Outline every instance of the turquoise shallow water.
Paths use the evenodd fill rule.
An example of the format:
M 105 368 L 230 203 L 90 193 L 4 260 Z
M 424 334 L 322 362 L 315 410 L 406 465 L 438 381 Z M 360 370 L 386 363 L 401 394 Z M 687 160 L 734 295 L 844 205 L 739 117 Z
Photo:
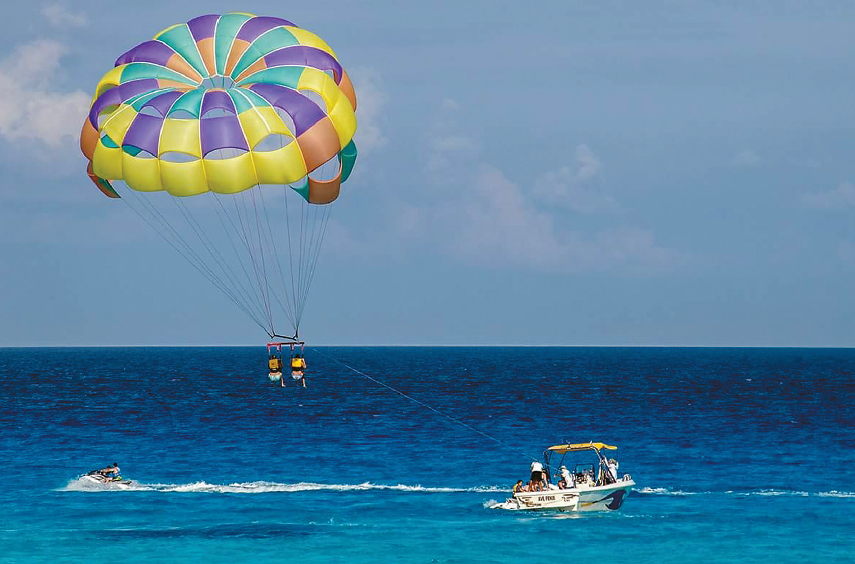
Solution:
M 855 562 L 855 384 L 855 350 L 775 349 L 489 348 L 325 348 L 309 350 L 309 389 L 273 387 L 266 379 L 264 348 L 0 349 L 0 471 L 0 562 L 174 562 L 187 559 L 206 562 L 541 562 L 560 559 L 619 562 Z M 489 508 L 529 469 L 524 455 L 563 441 L 601 440 L 617 445 L 621 470 L 632 474 L 639 486 L 619 512 L 604 514 L 521 513 Z M 140 486 L 132 492 L 85 488 L 75 478 L 79 473 L 115 462 Z M 495 442 L 341 366 L 332 356 L 499 441 Z

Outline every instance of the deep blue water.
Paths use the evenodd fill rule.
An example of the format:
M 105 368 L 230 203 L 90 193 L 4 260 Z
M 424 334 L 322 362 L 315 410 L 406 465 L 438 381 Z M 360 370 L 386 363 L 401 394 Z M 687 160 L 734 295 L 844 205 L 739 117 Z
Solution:
M 265 348 L 0 349 L 0 562 L 253 562 L 546 562 L 551 560 L 597 562 L 854 562 L 855 555 L 855 350 L 815 349 L 556 348 L 309 348 L 308 389 L 274 386 L 267 380 Z M 603 441 L 616 445 L 621 472 L 631 473 L 639 486 L 620 511 L 606 514 L 523 513 L 490 508 L 491 502 L 504 500 L 513 482 L 529 473 L 526 456 L 563 442 Z M 131 491 L 85 490 L 75 476 L 116 461 L 141 488 Z M 459 421 L 455 422 L 327 358 L 331 356 Z

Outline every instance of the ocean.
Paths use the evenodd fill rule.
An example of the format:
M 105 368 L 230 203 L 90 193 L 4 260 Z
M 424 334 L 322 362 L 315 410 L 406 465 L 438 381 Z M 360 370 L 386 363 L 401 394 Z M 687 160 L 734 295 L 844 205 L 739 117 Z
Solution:
M 512 563 L 562 561 L 656 563 L 732 562 L 751 563 L 855 562 L 855 349 L 420 347 L 308 347 L 307 388 L 272 385 L 267 378 L 265 347 L 171 348 L 0 348 L 0 562 L 209 562 L 213 563 L 320 562 Z M 512 511 L 492 507 L 507 498 L 514 481 L 528 477 L 530 459 L 552 444 L 602 441 L 619 447 L 609 453 L 638 484 L 618 512 L 580 514 Z M 135 485 L 129 490 L 85 486 L 77 476 L 115 462 Z

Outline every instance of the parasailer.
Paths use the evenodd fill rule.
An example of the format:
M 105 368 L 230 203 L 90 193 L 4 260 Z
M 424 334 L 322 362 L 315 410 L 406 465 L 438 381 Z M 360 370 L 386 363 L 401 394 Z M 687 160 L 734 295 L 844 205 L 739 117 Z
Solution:
M 267 344 L 269 377 L 272 382 L 279 381 L 283 388 L 285 384 L 283 374 L 285 366 L 283 359 L 283 347 L 288 347 L 290 350 L 289 358 L 287 367 L 290 371 L 292 379 L 299 385 L 306 387 L 305 372 L 307 365 L 305 358 L 305 343 L 300 341 L 292 341 L 290 342 L 272 342 Z
M 281 344 L 274 344 L 270 343 L 267 345 L 269 358 L 268 362 L 269 378 L 271 382 L 281 381 L 283 368 L 283 364 L 281 356 Z
M 307 387 L 305 376 L 305 371 L 307 367 L 303 352 L 303 344 L 301 343 L 301 348 L 299 352 L 295 352 L 295 345 L 291 344 L 291 357 L 290 366 L 292 379 L 303 387 Z
M 269 358 L 269 368 L 271 373 L 281 373 L 282 369 L 282 361 L 279 355 L 272 353 Z
M 297 342 L 300 324 L 330 216 L 331 207 L 355 165 L 356 97 L 351 80 L 332 49 L 320 37 L 284 19 L 243 13 L 205 15 L 169 27 L 121 55 L 98 83 L 81 135 L 81 149 L 89 161 L 87 174 L 106 196 L 121 199 L 271 337 Z M 277 372 L 269 358 L 270 377 Z M 278 373 L 284 368 L 279 356 Z

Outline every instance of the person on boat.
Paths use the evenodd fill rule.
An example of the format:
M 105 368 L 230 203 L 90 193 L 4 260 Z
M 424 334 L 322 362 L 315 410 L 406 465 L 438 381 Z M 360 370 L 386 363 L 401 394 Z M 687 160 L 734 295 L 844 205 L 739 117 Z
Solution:
M 612 479 L 612 483 L 618 481 L 618 462 L 613 458 L 608 460 L 608 469 Z
M 531 464 L 531 473 L 529 485 L 529 491 L 543 491 L 543 484 L 542 480 L 543 470 L 543 466 L 538 460 L 534 460 Z
M 570 473 L 565 465 L 561 465 L 559 473 L 555 476 L 561 478 L 558 484 L 560 489 L 567 489 L 572 488 L 576 485 Z
M 523 485 L 523 480 L 518 480 L 514 486 L 513 485 L 513 490 L 512 490 L 514 495 L 520 492 L 526 491 L 526 488 L 524 484 Z
M 579 474 L 577 474 L 576 484 L 581 483 L 590 486 L 596 485 L 594 478 L 594 474 L 593 470 L 589 468 L 584 470 Z
M 600 470 L 598 476 L 597 485 L 605 485 L 617 482 L 616 474 L 617 468 L 609 460 L 604 457 L 601 461 Z

